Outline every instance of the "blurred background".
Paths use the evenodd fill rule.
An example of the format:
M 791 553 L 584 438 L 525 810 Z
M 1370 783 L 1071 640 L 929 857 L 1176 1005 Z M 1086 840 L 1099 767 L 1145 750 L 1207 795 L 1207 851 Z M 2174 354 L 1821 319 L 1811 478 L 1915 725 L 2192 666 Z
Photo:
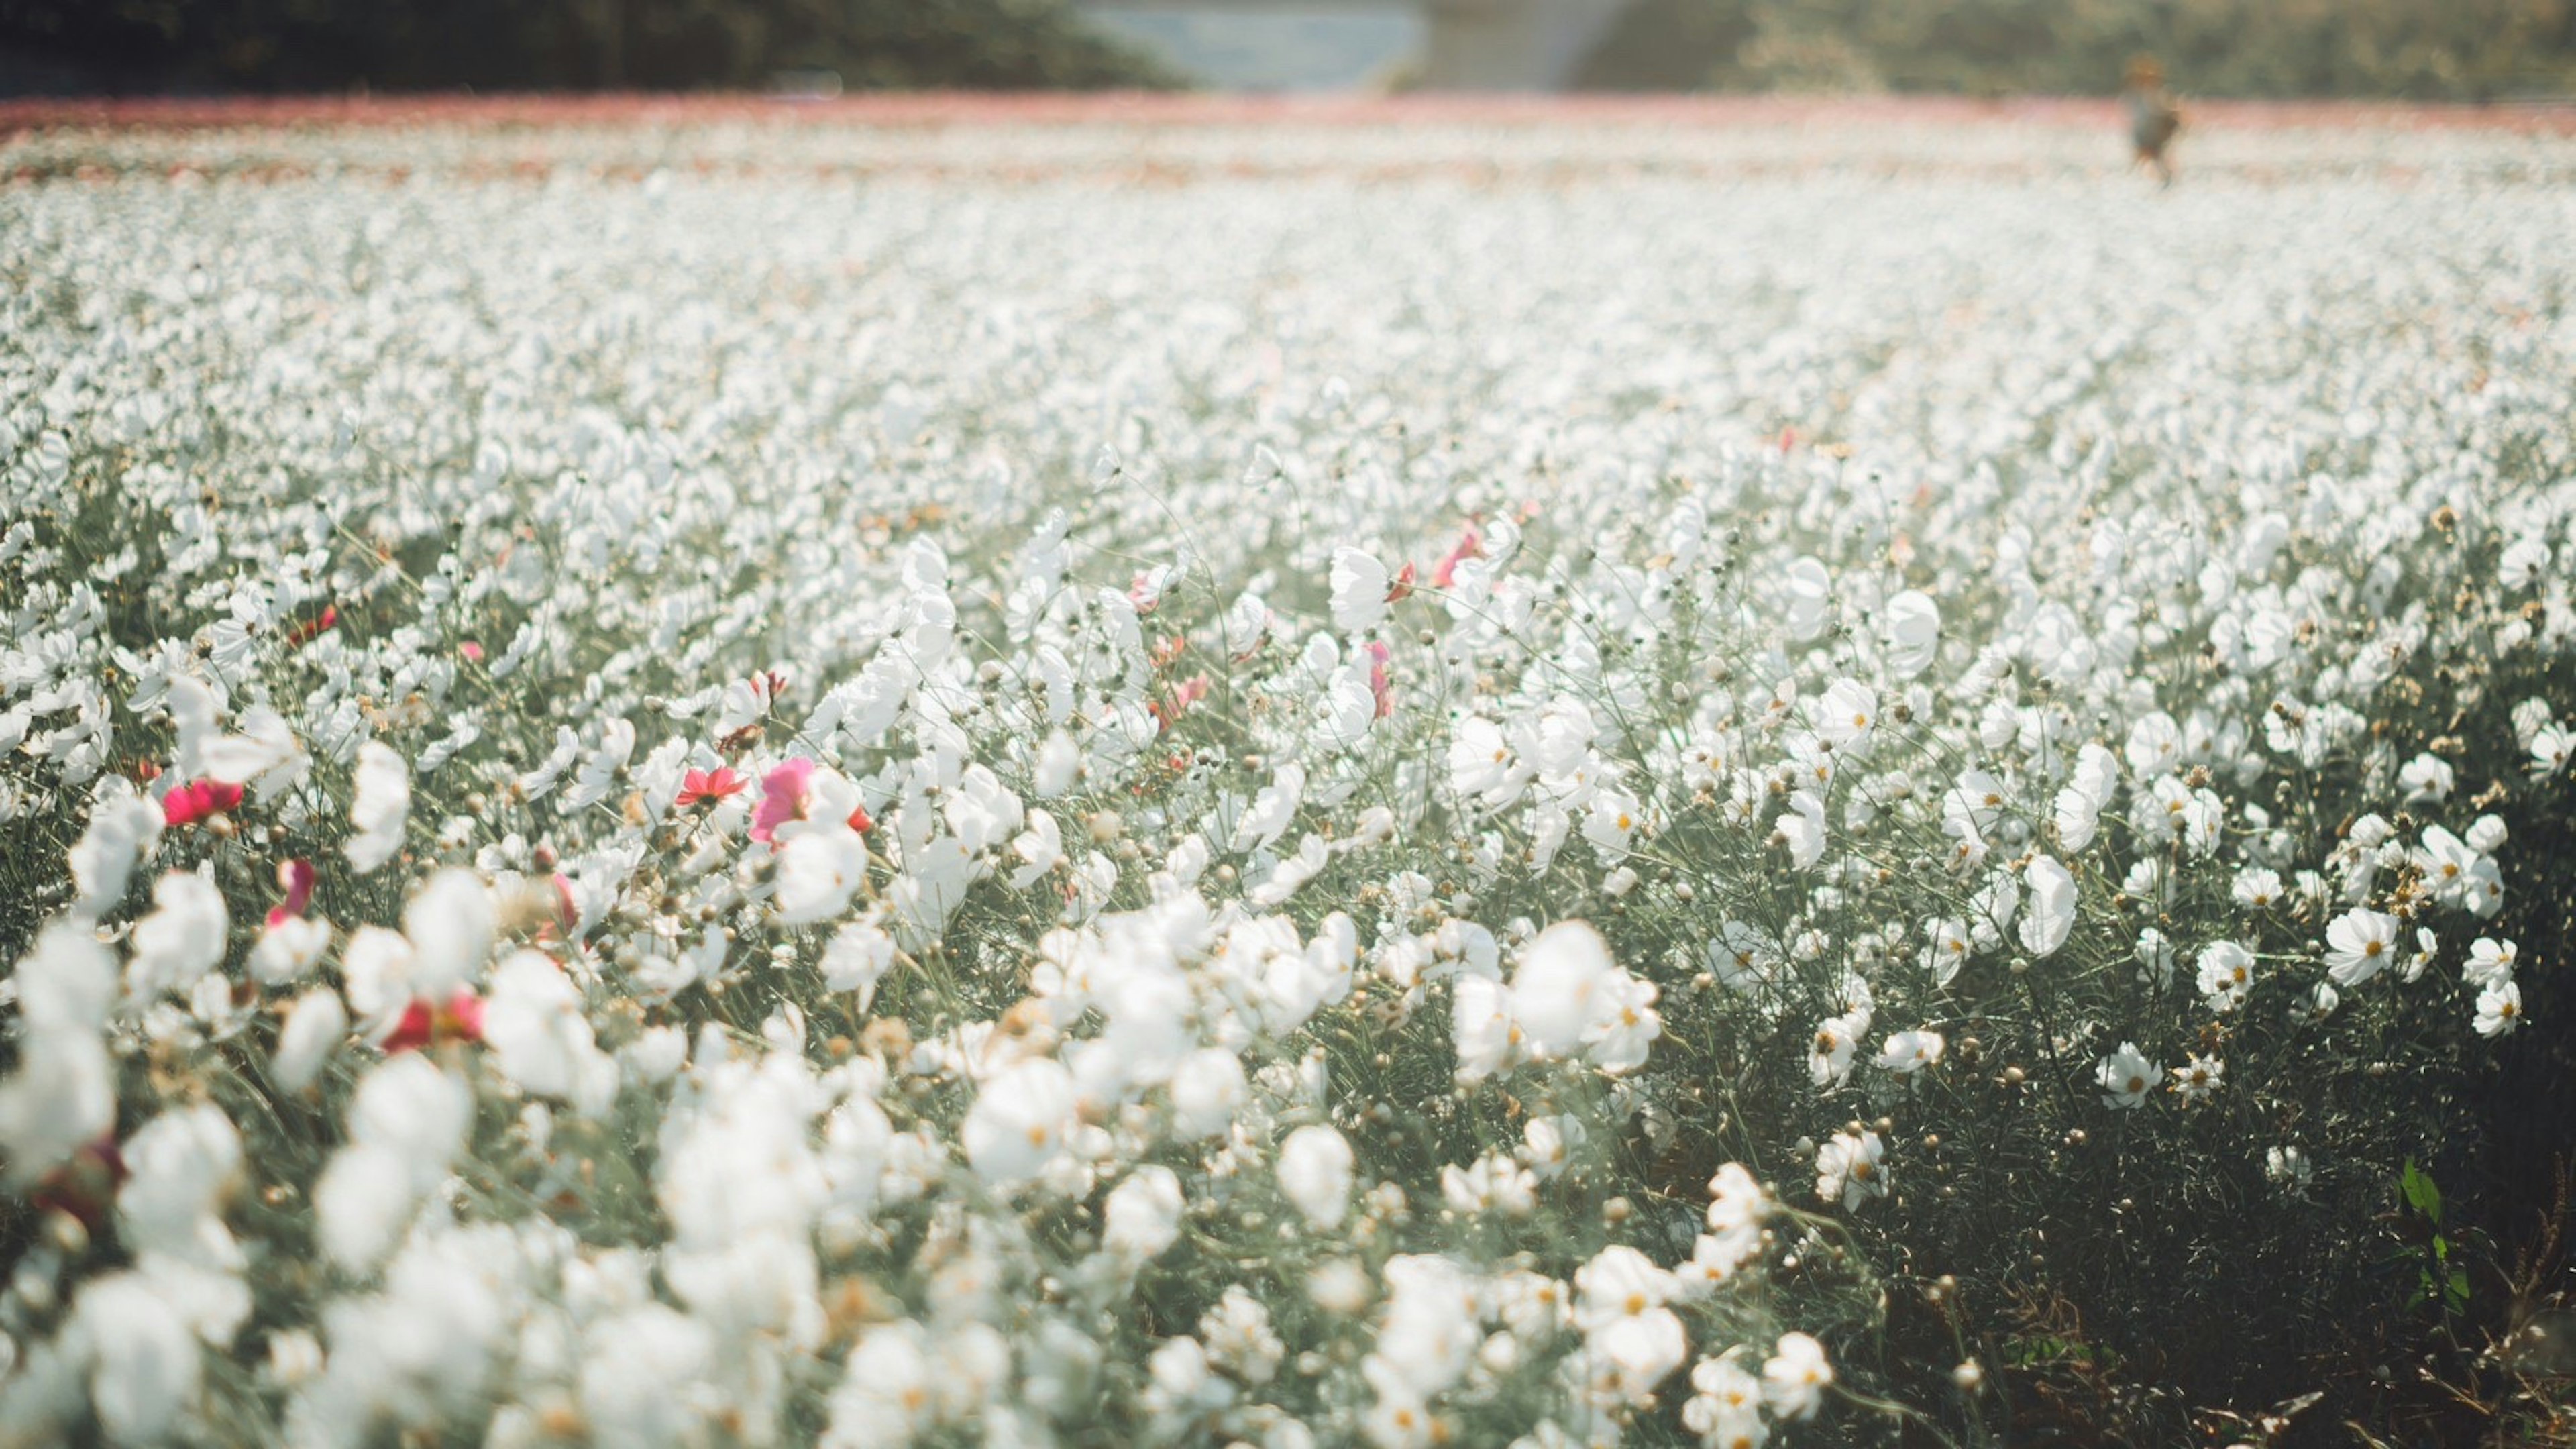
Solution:
M 764 90 L 805 96 L 891 88 L 1197 88 L 1244 91 L 1685 91 L 2086 95 L 2116 90 L 2127 59 L 2157 54 L 2179 88 L 2198 95 L 2261 98 L 2341 97 L 2480 102 L 2565 99 L 2576 92 L 2576 0 L 0 0 L 0 95 L 405 91 Z

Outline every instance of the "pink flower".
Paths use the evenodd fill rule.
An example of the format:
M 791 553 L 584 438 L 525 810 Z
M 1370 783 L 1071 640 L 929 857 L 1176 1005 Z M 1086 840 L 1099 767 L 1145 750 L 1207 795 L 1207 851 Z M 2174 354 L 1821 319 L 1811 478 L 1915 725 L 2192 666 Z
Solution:
M 1158 721 L 1160 727 L 1167 727 L 1196 702 L 1207 694 L 1211 686 L 1209 678 L 1203 673 L 1186 680 L 1174 683 L 1169 701 L 1156 700 L 1149 704 L 1149 710 Z
M 281 864 L 278 869 L 278 880 L 287 893 L 287 899 L 268 913 L 267 926 L 273 930 L 286 920 L 303 916 L 309 905 L 316 879 L 314 868 L 308 860 L 296 859 Z
M 1435 587 L 1447 588 L 1452 586 L 1455 567 L 1466 559 L 1482 557 L 1481 536 L 1471 522 L 1451 551 L 1435 566 L 1431 581 Z
M 747 779 L 726 767 L 720 766 L 712 770 L 693 769 L 686 771 L 676 801 L 679 806 L 684 807 L 726 799 L 742 791 L 749 783 Z
M 480 663 L 484 656 L 484 651 L 479 642 L 468 640 L 459 645 L 459 654 L 469 662 Z
M 387 1054 L 448 1041 L 480 1042 L 483 1038 L 484 1002 L 469 990 L 460 988 L 444 1004 L 434 1005 L 428 998 L 414 998 L 393 1031 L 381 1045 Z
M 1392 712 L 1392 690 L 1387 668 L 1389 649 L 1385 643 L 1372 640 L 1364 647 L 1371 660 L 1369 681 L 1377 718 L 1387 718 Z
M 237 808 L 243 797 L 243 786 L 207 779 L 201 779 L 171 790 L 162 800 L 166 825 L 173 828 L 193 824 Z
M 749 834 L 754 841 L 772 843 L 777 826 L 802 818 L 805 789 L 816 766 L 814 760 L 799 757 L 787 760 L 764 776 L 762 782 L 763 796 Z

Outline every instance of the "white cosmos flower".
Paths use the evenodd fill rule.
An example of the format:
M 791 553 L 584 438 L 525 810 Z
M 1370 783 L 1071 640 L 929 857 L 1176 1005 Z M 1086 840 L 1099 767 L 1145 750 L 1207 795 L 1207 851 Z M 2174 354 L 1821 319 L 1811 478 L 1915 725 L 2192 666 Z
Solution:
M 1076 1122 L 1077 1099 L 1073 1079 L 1062 1065 L 1047 1057 L 1021 1062 L 984 1083 L 959 1132 L 961 1141 L 976 1172 L 997 1186 L 1014 1187 L 1038 1176 L 1059 1151 Z
M 1826 1202 L 1841 1202 L 1856 1212 L 1872 1198 L 1884 1196 L 1888 1191 L 1887 1175 L 1881 1165 L 1885 1147 L 1876 1132 L 1864 1130 L 1858 1133 L 1839 1132 L 1818 1149 L 1817 1161 L 1817 1195 Z
M 776 855 L 776 919 L 782 926 L 808 925 L 837 916 L 847 909 L 851 897 L 865 880 L 869 856 L 863 836 L 836 822 L 800 829 L 782 844 Z M 907 877 L 919 895 L 921 877 Z
M 2102 1059 L 2097 1068 L 2096 1079 L 2105 1090 L 2103 1101 L 2106 1106 L 2134 1109 L 2144 1103 L 2154 1087 L 2163 1080 L 2163 1070 L 2140 1053 L 2134 1043 L 2124 1041 L 2117 1051 Z
M 2514 941 L 2480 937 L 2472 942 L 2469 957 L 2463 966 L 2463 976 L 2470 984 L 2482 989 L 2489 989 L 2512 981 L 2518 961 L 2518 949 Z
M 1915 590 L 1906 590 L 1889 599 L 1879 615 L 1879 633 L 1889 671 L 1898 679 L 1910 679 L 1926 670 L 1937 655 L 1941 626 L 1940 609 L 1929 596 Z
M 2071 874 L 2052 857 L 2038 856 L 2025 868 L 2024 878 L 2029 894 L 2018 932 L 2023 946 L 2035 957 L 2044 958 L 2056 952 L 2066 941 L 2073 925 L 2076 908 L 2076 887 Z
M 87 827 L 69 853 L 69 867 L 77 895 L 75 910 L 93 916 L 112 908 L 124 900 L 136 863 L 149 857 L 158 845 L 165 824 L 163 810 L 152 801 L 138 796 L 120 776 L 109 781 L 92 807 Z
M 473 983 L 491 946 L 498 920 L 490 891 L 474 872 L 452 868 L 436 872 L 405 905 L 404 928 L 413 950 L 412 979 L 415 993 L 440 998 Z
M 618 1075 L 615 1059 L 599 1050 L 578 989 L 554 961 L 539 951 L 525 950 L 512 954 L 494 971 L 483 1017 L 484 1038 L 502 1075 L 528 1093 L 571 1101 L 582 1114 L 596 1116 L 606 1110 L 616 1094 Z
M 2196 984 L 2212 1010 L 2222 1013 L 2232 1011 L 2243 1004 L 2252 982 L 2255 963 L 2253 954 L 2234 941 L 2222 940 L 2204 946 L 2196 960 Z
M 1927 1030 L 1910 1030 L 1892 1033 L 1882 1045 L 1876 1061 L 1883 1069 L 1902 1075 L 1909 1075 L 1939 1063 L 1947 1043 L 1941 1033 Z
M 2344 913 L 2328 924 L 2325 962 L 2329 976 L 2335 984 L 2349 988 L 2361 984 L 2397 962 L 2401 924 L 2394 916 L 2357 907 Z
M 1763 1366 L 1764 1399 L 1774 1415 L 1789 1422 L 1811 1418 L 1821 1405 L 1822 1391 L 1833 1382 L 1834 1374 L 1818 1341 L 1803 1332 L 1791 1332 L 1778 1339 L 1774 1355 Z
M 2480 1035 L 2491 1038 L 2509 1033 L 2521 1024 L 2522 1004 L 2518 984 L 2508 978 L 2482 988 L 2477 1001 L 2473 1024 Z
M 1348 1210 L 1355 1159 L 1348 1142 L 1331 1126 L 1316 1124 L 1298 1128 L 1281 1143 L 1275 1168 L 1281 1191 L 1317 1230 L 1328 1231 L 1338 1227 Z
M 1384 620 L 1388 613 L 1389 572 L 1375 557 L 1358 548 L 1345 545 L 1334 550 L 1329 575 L 1331 616 L 1336 629 L 1347 634 L 1362 633 Z
M 223 896 L 211 879 L 197 873 L 171 872 L 156 883 L 153 895 L 156 910 L 135 925 L 132 937 L 133 954 L 127 965 L 128 994 L 137 1001 L 147 1001 L 166 992 L 186 992 L 199 977 L 222 962 L 227 943 L 228 920 Z
M 1135 1169 L 1108 1195 L 1103 1208 L 1102 1246 L 1131 1260 L 1140 1261 L 1157 1257 L 1177 1240 L 1185 1196 L 1178 1177 L 1168 1167 L 1150 1164 Z
M 410 801 L 409 769 L 400 754 L 372 739 L 360 747 L 354 774 L 354 785 L 350 816 L 353 829 L 343 848 L 353 868 L 360 874 L 372 873 L 393 859 L 402 849 Z
M 297 1000 L 288 1015 L 269 1065 L 270 1079 L 286 1092 L 299 1092 L 312 1083 L 334 1052 L 347 1040 L 350 1019 L 338 993 L 326 986 L 313 989 Z

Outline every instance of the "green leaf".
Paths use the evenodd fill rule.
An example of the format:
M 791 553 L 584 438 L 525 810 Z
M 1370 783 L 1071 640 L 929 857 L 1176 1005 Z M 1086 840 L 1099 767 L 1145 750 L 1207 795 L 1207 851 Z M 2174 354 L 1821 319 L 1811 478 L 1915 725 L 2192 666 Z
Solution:
M 2410 1158 L 2404 1165 L 2401 1186 L 2406 1201 L 2418 1212 L 2436 1225 L 2442 1221 L 2442 1201 L 2438 1185 Z

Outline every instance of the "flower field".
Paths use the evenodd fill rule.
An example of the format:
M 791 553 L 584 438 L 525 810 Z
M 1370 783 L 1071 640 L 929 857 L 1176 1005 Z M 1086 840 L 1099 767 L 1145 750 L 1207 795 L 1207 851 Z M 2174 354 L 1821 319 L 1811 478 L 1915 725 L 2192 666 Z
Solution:
M 2569 1294 L 2552 1153 L 2576 1151 L 2565 967 L 2576 878 L 2576 139 L 2563 127 L 2320 110 L 2188 136 L 2173 190 L 2131 174 L 2094 111 L 1812 106 L 1320 113 L 690 110 L 32 118 L 0 140 L 0 610 L 0 1444 L 1567 1446 L 2265 1442 L 2532 1442 L 2567 1434 L 2565 1363 L 2534 1347 Z

